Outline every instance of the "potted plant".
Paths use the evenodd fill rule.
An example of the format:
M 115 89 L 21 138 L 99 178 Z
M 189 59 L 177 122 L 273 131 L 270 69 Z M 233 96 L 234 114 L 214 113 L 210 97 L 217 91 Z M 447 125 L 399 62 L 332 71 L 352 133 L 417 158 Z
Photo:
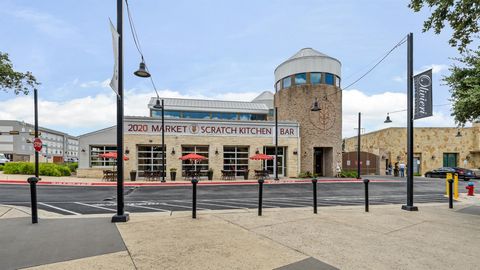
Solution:
M 208 180 L 212 180 L 213 178 L 213 169 L 210 168 L 207 173 L 208 179 Z
M 171 181 L 175 181 L 176 177 L 176 173 L 177 169 L 175 168 L 170 168 L 170 175 Z
M 250 170 L 246 169 L 244 171 L 244 180 L 248 180 L 249 175 L 249 171 Z
M 136 177 L 137 171 L 136 170 L 132 170 L 131 172 L 130 170 L 130 177 L 131 181 L 136 181 Z

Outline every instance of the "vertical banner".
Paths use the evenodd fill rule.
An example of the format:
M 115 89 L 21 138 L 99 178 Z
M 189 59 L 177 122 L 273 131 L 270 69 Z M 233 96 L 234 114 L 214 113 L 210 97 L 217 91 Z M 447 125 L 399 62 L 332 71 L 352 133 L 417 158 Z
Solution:
M 432 88 L 432 69 L 430 69 L 414 76 L 415 101 L 414 119 L 419 119 L 431 116 L 433 115 Z
M 114 92 L 118 95 L 118 77 L 119 73 L 118 66 L 118 47 L 119 35 L 111 21 L 110 19 L 110 28 L 112 35 L 112 41 L 114 57 L 114 69 L 112 78 L 110 84 L 110 86 Z

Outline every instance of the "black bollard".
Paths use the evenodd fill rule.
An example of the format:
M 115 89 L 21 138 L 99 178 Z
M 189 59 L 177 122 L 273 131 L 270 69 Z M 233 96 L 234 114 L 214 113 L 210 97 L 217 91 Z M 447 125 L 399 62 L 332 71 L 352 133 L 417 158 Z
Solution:
M 192 218 L 196 219 L 196 208 L 197 192 L 196 188 L 197 186 L 198 180 L 194 178 L 191 180 L 192 186 Z
M 263 190 L 263 186 L 264 180 L 265 179 L 261 178 L 258 180 L 259 186 L 259 195 L 258 212 L 258 216 L 262 216 L 262 202 Z
M 453 179 L 449 179 L 447 180 L 448 182 L 449 198 L 449 208 L 452 209 L 453 207 Z
M 317 214 L 317 183 L 318 181 L 315 177 L 313 180 L 312 178 L 313 190 L 313 204 L 314 214 Z
M 37 204 L 36 183 L 40 180 L 36 177 L 31 177 L 26 180 L 30 183 L 31 202 L 32 218 L 32 222 L 33 224 L 38 223 L 38 217 Z
M 363 181 L 365 185 L 365 212 L 369 212 L 369 196 L 368 185 L 370 181 L 369 179 L 364 179 Z

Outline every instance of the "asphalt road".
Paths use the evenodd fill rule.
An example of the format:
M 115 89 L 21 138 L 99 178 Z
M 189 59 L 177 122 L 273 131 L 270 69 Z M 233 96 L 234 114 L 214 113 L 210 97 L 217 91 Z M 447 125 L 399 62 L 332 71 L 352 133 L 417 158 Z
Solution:
M 116 213 L 116 187 L 76 186 L 38 186 L 38 208 L 67 215 L 110 213 Z M 125 189 L 125 211 L 130 212 L 147 212 L 158 211 L 162 212 L 179 211 L 191 211 L 191 202 L 192 190 L 190 186 L 172 186 L 168 187 L 156 186 L 154 187 L 134 187 Z M 258 185 L 223 185 L 221 186 L 198 186 L 197 205 L 197 210 L 237 209 L 256 208 L 258 201 Z M 263 207 L 268 208 L 299 207 L 312 206 L 312 184 L 308 183 L 297 184 L 272 184 L 264 186 L 264 196 Z M 364 203 L 364 183 L 323 183 L 319 182 L 318 187 L 318 207 L 341 205 L 360 205 Z M 369 184 L 370 196 L 370 204 L 400 204 L 406 202 L 406 182 L 375 182 Z M 414 204 L 430 202 L 448 202 L 444 196 L 445 188 L 444 179 L 432 179 L 420 178 L 415 182 L 414 191 Z M 0 204 L 9 204 L 30 207 L 30 200 L 29 185 L 0 185 Z M 465 192 L 465 182 L 460 181 L 459 192 Z

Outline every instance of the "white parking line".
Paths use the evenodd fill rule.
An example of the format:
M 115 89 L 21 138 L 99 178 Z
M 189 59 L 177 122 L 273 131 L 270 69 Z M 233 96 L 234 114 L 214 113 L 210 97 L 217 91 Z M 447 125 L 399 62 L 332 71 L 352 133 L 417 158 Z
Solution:
M 127 203 L 126 205 L 130 207 L 133 207 L 146 209 L 158 211 L 169 212 L 170 212 L 172 211 L 158 208 L 144 206 L 136 205 L 130 203 L 130 204 Z
M 258 203 L 250 202 L 240 202 L 224 201 L 220 199 L 216 199 L 218 200 L 204 200 L 202 201 L 206 201 L 218 203 L 223 203 L 237 205 L 243 205 L 258 206 Z M 272 208 L 280 208 L 277 206 L 275 206 L 263 204 L 263 207 Z
M 116 212 L 116 210 L 104 207 L 93 205 L 83 203 L 79 202 L 75 202 L 73 203 L 89 207 L 101 209 L 113 212 Z M 112 206 L 116 206 L 114 205 L 112 204 Z
M 192 208 L 191 206 L 187 206 L 179 205 L 169 203 L 165 203 L 161 202 L 163 203 L 159 203 L 163 205 L 176 207 L 181 208 L 191 209 Z M 197 210 L 209 210 L 211 209 L 197 207 Z
M 58 210 L 68 213 L 75 215 L 82 215 L 79 213 L 75 212 L 62 208 L 58 207 L 48 204 L 40 202 L 37 203 L 41 205 L 42 205 Z
M 228 208 L 237 209 L 247 209 L 246 207 L 242 207 L 232 206 L 225 205 L 212 203 L 207 203 L 198 201 L 197 204 L 202 204 L 211 205 L 224 207 Z
M 270 203 L 271 204 L 276 204 L 290 206 L 305 207 L 310 206 L 312 205 L 300 204 L 293 203 L 285 202 L 287 203 L 282 202 L 266 200 L 263 201 Z

